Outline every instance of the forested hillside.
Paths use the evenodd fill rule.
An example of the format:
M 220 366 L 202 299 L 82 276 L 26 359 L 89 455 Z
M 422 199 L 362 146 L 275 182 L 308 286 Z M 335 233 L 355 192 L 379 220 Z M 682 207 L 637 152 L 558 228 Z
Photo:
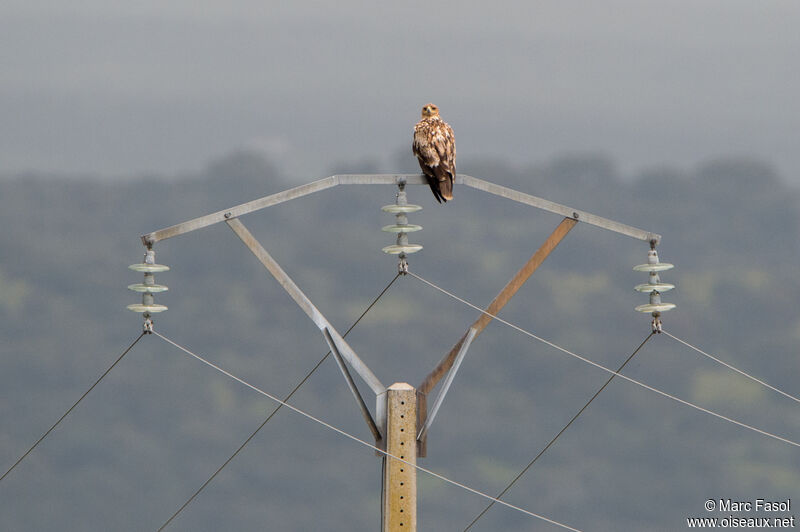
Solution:
M 241 152 L 211 165 L 202 173 L 171 180 L 149 177 L 122 182 L 37 175 L 8 176 L 0 181 L 0 465 L 4 471 L 61 415 L 141 332 L 141 318 L 124 308 L 139 298 L 125 287 L 142 279 L 126 267 L 142 258 L 138 235 L 325 176 L 290 181 L 259 157 Z M 800 214 L 797 191 L 784 184 L 767 165 L 747 160 L 719 160 L 692 170 L 666 167 L 626 179 L 603 157 L 567 157 L 527 168 L 510 168 L 488 161 L 459 171 L 661 234 L 660 258 L 677 266 L 661 277 L 678 287 L 663 298 L 679 306 L 664 316 L 664 329 L 791 394 L 800 396 L 800 278 L 798 274 Z M 156 530 L 274 409 L 272 402 L 183 354 L 155 336 L 146 336 L 65 421 L 0 485 L 0 530 Z M 681 530 L 690 516 L 724 516 L 702 509 L 707 498 L 800 500 L 800 450 L 700 412 L 619 379 L 613 382 L 507 495 L 508 502 L 583 530 Z M 487 493 L 496 494 L 553 437 L 607 379 L 607 374 L 499 323 L 492 323 L 473 345 L 429 435 L 424 466 Z M 321 334 L 223 223 L 155 245 L 158 261 L 173 268 L 155 279 L 171 288 L 156 299 L 170 310 L 156 317 L 156 330 L 274 395 L 285 396 L 328 350 Z M 376 531 L 380 518 L 380 461 L 372 451 L 291 412 L 282 410 L 168 529 L 197 530 Z M 632 289 L 647 278 L 631 267 L 646 260 L 648 244 L 579 223 L 502 313 L 504 319 L 603 365 L 616 368 L 650 332 L 649 317 L 632 311 L 648 298 Z M 379 229 L 393 220 L 379 208 L 395 200 L 393 187 L 339 187 L 241 218 L 341 333 L 396 274 L 396 260 L 380 251 L 394 239 Z M 427 187 L 408 187 L 409 201 L 425 208 L 408 217 L 425 228 L 410 239 L 426 247 L 410 259 L 411 271 L 475 304 L 485 306 L 558 224 L 560 217 L 461 187 L 447 205 L 437 205 Z M 477 316 L 477 312 L 407 275 L 399 279 L 347 339 L 385 384 L 406 381 L 416 386 Z M 651 339 L 624 372 L 629 376 L 711 410 L 797 442 L 800 438 L 797 403 L 718 365 L 662 334 Z M 292 399 L 296 406 L 363 439 L 370 435 L 333 360 L 328 359 Z M 486 504 L 483 499 L 420 473 L 419 530 L 461 531 Z M 497 505 L 472 530 L 558 530 L 523 514 Z M 341 164 L 351 174 L 362 169 Z

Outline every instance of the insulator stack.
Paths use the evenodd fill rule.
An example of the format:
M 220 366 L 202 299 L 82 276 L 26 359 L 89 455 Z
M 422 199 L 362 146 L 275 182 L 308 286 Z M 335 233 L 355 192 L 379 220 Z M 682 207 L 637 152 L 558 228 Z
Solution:
M 660 314 L 673 309 L 677 306 L 672 303 L 666 303 L 661 300 L 661 293 L 671 290 L 676 287 L 672 284 L 662 282 L 659 273 L 674 268 L 673 264 L 660 262 L 657 252 L 653 244 L 648 254 L 647 263 L 638 265 L 634 267 L 634 271 L 644 272 L 648 272 L 649 278 L 647 283 L 636 285 L 635 290 L 645 293 L 649 293 L 649 303 L 637 306 L 634 310 L 645 313 L 651 313 L 653 320 L 652 324 L 654 332 L 661 332 L 661 327 Z
M 143 262 L 130 265 L 129 269 L 144 273 L 144 278 L 143 282 L 129 285 L 128 289 L 142 294 L 142 302 L 126 306 L 130 310 L 138 313 L 142 313 L 145 319 L 145 330 L 152 330 L 152 323 L 150 319 L 151 314 L 165 311 L 168 308 L 164 305 L 154 303 L 154 294 L 167 291 L 168 287 L 164 285 L 156 284 L 154 276 L 155 273 L 164 272 L 170 269 L 168 266 L 155 263 L 155 254 L 152 249 L 148 249 L 144 256 Z
M 399 189 L 396 198 L 396 204 L 383 206 L 382 211 L 396 215 L 395 224 L 384 226 L 381 231 L 397 234 L 396 243 L 392 245 L 382 248 L 383 253 L 399 255 L 399 262 L 398 266 L 401 273 L 406 273 L 408 270 L 408 265 L 406 259 L 406 255 L 418 252 L 423 249 L 422 245 L 409 243 L 408 238 L 408 233 L 415 232 L 421 230 L 422 226 L 408 223 L 408 214 L 423 209 L 418 205 L 408 204 L 405 189 L 405 182 L 398 183 Z

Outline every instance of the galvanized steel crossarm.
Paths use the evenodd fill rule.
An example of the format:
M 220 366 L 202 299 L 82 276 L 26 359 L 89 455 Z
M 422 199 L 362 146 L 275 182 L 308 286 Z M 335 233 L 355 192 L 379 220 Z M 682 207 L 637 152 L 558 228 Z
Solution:
M 659 243 L 661 235 L 640 229 L 586 212 L 531 195 L 464 174 L 460 174 L 456 182 L 480 190 L 521 203 L 526 204 L 547 211 L 559 214 L 569 218 L 641 240 Z
M 151 246 L 160 241 L 199 229 L 268 207 L 275 205 L 335 186 L 338 182 L 335 175 L 326 178 L 280 192 L 238 205 L 234 207 L 203 216 L 143 235 L 141 238 L 144 245 Z
M 427 185 L 428 183 L 425 177 L 421 174 L 341 174 L 333 177 L 337 178 L 338 184 L 347 185 L 382 184 L 395 185 L 401 182 L 412 185 Z
M 330 176 L 322 179 L 203 216 L 146 234 L 141 237 L 144 245 L 151 246 L 157 242 L 199 229 L 259 210 L 295 199 L 339 185 L 353 185 L 378 184 L 393 185 L 401 182 L 411 185 L 426 185 L 428 180 L 421 174 L 345 174 Z M 660 241 L 660 235 L 640 229 L 512 189 L 464 174 L 460 174 L 455 178 L 457 183 L 531 206 L 645 241 Z

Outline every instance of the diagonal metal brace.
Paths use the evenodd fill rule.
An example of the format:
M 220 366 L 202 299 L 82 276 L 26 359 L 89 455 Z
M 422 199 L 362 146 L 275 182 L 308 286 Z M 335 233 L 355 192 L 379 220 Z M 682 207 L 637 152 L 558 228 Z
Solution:
M 377 395 L 384 393 L 386 388 L 309 299 L 250 232 L 238 218 L 233 218 L 225 221 L 229 226 L 258 259 L 278 281 L 297 304 L 309 317 L 323 333 L 326 329 L 332 341 L 338 349 L 340 354 Z
M 428 394 L 437 384 L 452 366 L 470 331 L 475 330 L 475 336 L 479 335 L 492 320 L 491 315 L 497 315 L 513 296 L 576 224 L 576 220 L 569 218 L 564 218 L 549 237 L 507 284 L 489 305 L 486 312 L 482 313 L 469 329 L 429 374 L 418 388 L 421 393 Z
M 332 337 L 328 329 L 324 328 L 322 332 L 339 367 L 352 393 L 369 428 L 377 442 L 381 440 L 382 436 L 361 395 L 343 359 L 338 347 Z
M 477 333 L 476 328 L 470 327 L 463 342 L 460 344 L 460 348 L 452 366 L 446 376 L 441 389 L 428 415 L 424 425 L 420 430 L 417 436 L 418 441 L 423 438 L 433 422 L 455 376 L 471 344 Z

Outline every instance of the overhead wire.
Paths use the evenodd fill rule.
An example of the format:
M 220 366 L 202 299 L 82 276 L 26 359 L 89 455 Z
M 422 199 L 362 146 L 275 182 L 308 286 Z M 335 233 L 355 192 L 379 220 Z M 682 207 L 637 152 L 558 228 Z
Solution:
M 485 314 L 519 332 L 599 369 L 628 381 L 667 398 L 733 424 L 796 447 L 800 447 L 800 443 L 755 427 L 710 410 L 685 400 L 608 368 L 600 364 L 560 346 L 491 313 L 469 302 L 410 271 L 407 274 L 452 298 L 476 310 Z
M 275 415 L 284 405 L 305 383 L 330 355 L 330 349 L 304 377 L 284 398 L 272 411 L 267 417 L 248 437 L 220 467 L 196 490 L 170 518 L 159 527 L 158 532 L 160 532 L 168 526 L 216 477 L 244 448 Z M 397 273 L 394 277 L 384 288 L 347 330 L 343 335 L 344 338 L 350 333 L 390 288 L 401 274 Z
M 148 331 L 143 331 L 122 353 L 105 371 L 67 410 L 26 452 L 21 456 L 17 460 L 0 478 L 0 483 L 4 479 L 42 442 L 77 406 L 111 371 L 127 354 Z
M 490 500 L 489 504 L 464 530 L 469 530 L 493 505 L 497 503 L 569 530 L 578 530 L 569 526 L 503 501 L 501 498 L 557 440 L 605 388 L 617 376 L 670 399 L 736 425 L 800 448 L 799 443 L 765 431 L 704 408 L 657 389 L 620 373 L 623 368 L 654 334 L 649 335 L 615 372 L 610 369 L 555 344 L 480 308 L 412 272 L 407 273 L 413 277 L 452 298 L 491 317 L 501 323 L 554 348 L 611 374 L 606 382 L 555 436 L 498 495 L 494 497 L 447 478 L 437 473 L 389 454 L 372 445 L 288 404 L 289 400 L 331 354 L 329 350 L 283 400 L 279 399 L 233 375 L 157 332 L 152 332 L 158 337 L 229 377 L 278 403 L 278 405 L 250 436 L 235 451 L 158 530 L 163 530 L 233 460 L 277 412 L 284 406 L 348 438 L 373 449 L 388 457 L 403 462 L 437 478 Z M 102 374 L 32 446 L 1 476 L 0 482 L 6 478 L 80 403 L 111 371 L 129 352 L 148 331 L 143 331 Z M 667 336 L 718 363 L 796 402 L 800 402 L 798 398 L 779 389 L 731 365 L 666 331 L 662 331 Z M 399 272 L 372 302 L 343 335 L 347 335 L 371 309 L 399 277 Z
M 419 465 L 408 461 L 385 451 L 374 445 L 328 423 L 288 403 L 229 372 L 158 332 L 154 329 L 153 334 L 190 356 L 235 381 L 297 413 L 312 421 L 317 423 L 345 437 L 387 457 L 405 464 L 445 482 L 482 497 L 522 513 L 562 528 L 576 532 L 581 532 L 580 530 L 555 520 L 533 512 L 499 499 L 493 497 L 472 487 L 465 485 Z
M 617 375 L 613 374 L 606 381 L 585 404 L 569 421 L 539 452 L 509 483 L 495 498 L 500 500 L 515 484 L 536 462 L 576 420 L 611 382 Z M 626 359 L 619 367 L 616 373 L 619 373 L 633 358 L 652 337 L 655 333 L 651 332 Z M 474 526 L 494 505 L 496 501 L 491 501 L 466 527 L 463 532 L 465 532 Z
M 799 403 L 800 403 L 800 398 L 796 397 L 753 376 L 716 357 L 685 341 L 671 334 L 667 331 L 662 329 L 662 333 L 689 348 L 724 366 L 757 383 Z

